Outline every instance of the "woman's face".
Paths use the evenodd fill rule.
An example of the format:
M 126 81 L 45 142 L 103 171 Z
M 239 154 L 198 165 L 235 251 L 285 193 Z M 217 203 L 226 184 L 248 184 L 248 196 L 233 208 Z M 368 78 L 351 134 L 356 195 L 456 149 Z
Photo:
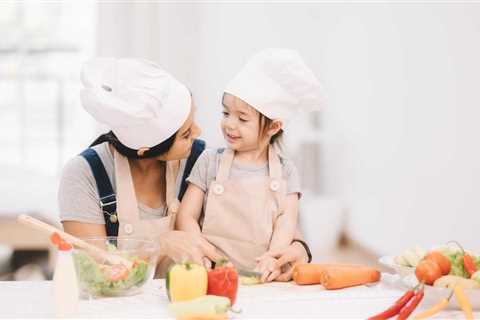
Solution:
M 176 133 L 174 142 L 172 146 L 167 153 L 162 155 L 157 158 L 160 160 L 167 161 L 184 159 L 189 156 L 194 139 L 200 136 L 201 130 L 195 123 L 193 118 L 194 112 L 196 108 L 192 101 L 192 105 L 190 113 L 187 119 L 181 128 Z

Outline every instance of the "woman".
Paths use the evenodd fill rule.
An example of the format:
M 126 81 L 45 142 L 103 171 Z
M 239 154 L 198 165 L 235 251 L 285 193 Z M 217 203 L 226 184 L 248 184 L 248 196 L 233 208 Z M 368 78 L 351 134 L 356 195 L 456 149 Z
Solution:
M 81 100 L 84 107 L 94 118 L 110 127 L 111 131 L 97 139 L 91 147 L 69 161 L 63 171 L 59 191 L 60 215 L 65 231 L 80 237 L 110 235 L 158 238 L 162 253 L 176 261 L 188 259 L 201 264 L 205 257 L 214 261 L 220 258 L 214 247 L 200 236 L 172 230 L 177 210 L 185 188 L 185 180 L 198 155 L 204 149 L 204 144 L 196 139 L 200 134 L 200 130 L 193 120 L 194 106 L 190 93 L 187 88 L 158 66 L 150 62 L 128 59 L 103 58 L 87 61 L 82 72 L 82 80 L 85 87 L 81 93 Z M 285 262 L 305 261 L 308 257 L 302 243 L 294 242 L 291 246 L 276 254 L 289 258 Z

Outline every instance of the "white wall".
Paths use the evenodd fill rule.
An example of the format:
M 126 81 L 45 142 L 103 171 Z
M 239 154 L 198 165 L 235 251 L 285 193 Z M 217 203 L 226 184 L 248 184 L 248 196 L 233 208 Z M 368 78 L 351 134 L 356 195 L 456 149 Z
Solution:
M 144 57 L 152 57 L 189 85 L 199 106 L 197 118 L 204 130 L 204 137 L 213 145 L 223 144 L 217 124 L 220 118 L 220 98 L 224 85 L 241 67 L 250 55 L 264 47 L 290 47 L 299 51 L 324 84 L 329 95 L 330 105 L 322 114 L 322 136 L 317 135 L 323 154 L 319 169 L 324 195 L 341 199 L 349 209 L 348 228 L 353 237 L 380 253 L 393 252 L 415 244 L 428 246 L 454 239 L 461 241 L 467 247 L 480 250 L 474 236 L 480 223 L 477 191 L 480 187 L 480 152 L 475 142 L 480 132 L 476 123 L 479 117 L 480 31 L 480 5 L 356 4 L 223 4 L 151 4 L 157 14 L 149 13 L 148 25 L 140 14 L 133 20 L 139 33 L 144 27 L 154 36 L 143 39 Z M 307 220 L 321 232 L 332 226 L 324 224 L 323 212 L 309 211 Z M 291 140 L 310 139 L 305 129 L 306 116 L 294 125 L 295 134 Z M 118 55 L 143 55 L 127 48 Z M 110 41 L 122 41 L 122 35 L 115 36 L 111 32 Z

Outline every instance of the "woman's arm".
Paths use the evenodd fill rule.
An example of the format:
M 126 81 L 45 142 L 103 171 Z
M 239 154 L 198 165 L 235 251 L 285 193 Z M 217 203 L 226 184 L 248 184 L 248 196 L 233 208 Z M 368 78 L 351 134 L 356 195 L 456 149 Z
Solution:
M 62 221 L 64 231 L 74 236 L 79 237 L 101 237 L 106 235 L 105 225 L 97 224 L 85 223 L 74 221 Z
M 178 230 L 195 233 L 202 233 L 198 222 L 200 217 L 203 204 L 204 197 L 205 195 L 204 191 L 197 186 L 191 183 L 189 183 L 187 190 L 182 200 L 177 217 L 176 222 L 176 229 Z
M 58 193 L 58 201 L 60 217 L 64 230 L 73 235 L 80 237 L 105 236 L 106 232 L 104 216 L 99 204 L 100 203 L 95 180 L 91 170 L 86 160 L 81 156 L 76 156 L 67 162 L 63 169 L 60 181 Z

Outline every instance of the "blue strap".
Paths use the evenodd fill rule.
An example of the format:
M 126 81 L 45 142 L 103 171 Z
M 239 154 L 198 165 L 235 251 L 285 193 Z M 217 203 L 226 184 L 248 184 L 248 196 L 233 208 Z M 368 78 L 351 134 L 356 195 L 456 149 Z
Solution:
M 188 185 L 186 180 L 190 174 L 191 171 L 196 161 L 200 155 L 205 149 L 206 144 L 205 141 L 199 139 L 195 139 L 193 143 L 190 155 L 188 159 L 187 160 L 182 178 L 182 180 L 178 197 L 179 201 L 181 201 L 186 191 Z
M 107 236 L 118 236 L 119 221 L 112 222 L 110 218 L 112 215 L 116 215 L 116 197 L 110 180 L 103 164 L 97 153 L 94 149 L 89 148 L 82 152 L 81 154 L 87 161 L 91 169 L 96 182 L 100 201 L 100 206 L 103 212 L 105 223 Z

